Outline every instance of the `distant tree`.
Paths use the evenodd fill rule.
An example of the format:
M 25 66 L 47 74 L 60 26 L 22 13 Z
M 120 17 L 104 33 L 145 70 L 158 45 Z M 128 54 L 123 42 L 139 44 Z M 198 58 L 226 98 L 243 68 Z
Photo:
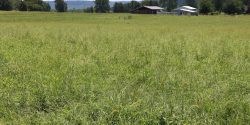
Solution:
M 57 11 L 58 12 L 67 12 L 67 3 L 64 2 L 64 0 L 55 0 L 55 8 Z
M 123 12 L 126 13 L 126 12 L 130 12 L 130 3 L 122 3 L 123 7 L 121 8 L 123 8 Z M 114 10 L 114 5 L 113 7 L 113 12 Z
M 28 10 L 27 5 L 24 1 L 21 1 L 17 3 L 16 7 L 17 5 L 16 9 L 17 7 L 17 10 L 22 11 L 27 11 Z
M 167 0 L 167 11 L 171 11 L 177 7 L 177 0 Z
M 213 3 L 212 1 L 215 11 L 221 12 L 223 8 L 223 6 L 224 0 L 213 0 Z
M 122 13 L 126 12 L 125 7 L 123 6 L 127 6 L 121 2 L 115 2 L 113 9 L 113 12 L 116 13 Z
M 246 8 L 246 12 L 245 10 L 246 13 L 250 14 L 250 0 L 243 0 L 243 3 Z
M 140 7 L 141 5 L 139 2 L 135 1 L 132 0 L 131 2 L 127 3 L 123 3 L 122 6 L 123 4 L 123 6 L 119 8 L 118 6 L 117 8 L 117 4 L 116 6 L 115 4 L 113 8 L 114 12 L 116 11 L 114 9 L 116 8 L 117 11 L 117 9 L 121 11 L 120 12 L 127 12 L 127 13 L 133 10 L 135 10 L 135 9 Z M 122 11 L 121 10 L 120 8 L 122 8 Z M 122 4 L 119 5 L 120 7 L 121 5 Z
M 186 0 L 186 5 L 193 7 L 197 7 L 197 1 L 195 0 Z
M 247 4 L 247 9 L 246 13 L 250 14 L 250 0 L 248 0 L 246 6 Z
M 159 4 L 158 0 L 143 0 L 142 3 L 143 6 L 159 6 Z
M 50 11 L 50 9 L 51 9 L 49 4 L 41 0 L 24 0 L 24 2 L 23 0 L 24 4 L 26 4 L 28 12 L 29 11 Z
M 166 7 L 167 7 L 168 0 L 159 0 L 159 4 L 160 6 L 165 8 Z
M 109 0 L 95 0 L 95 11 L 98 13 L 105 13 L 109 12 L 110 9 Z
M 159 0 L 159 3 L 161 7 L 166 8 L 167 8 L 167 11 L 171 11 L 176 8 L 178 3 L 177 4 L 177 0 Z
M 138 2 L 133 0 L 129 3 L 128 2 L 128 7 L 129 9 L 128 10 L 130 11 L 140 7 L 142 5 Z
M 29 4 L 28 9 L 29 7 L 29 11 L 43 11 L 43 7 L 41 5 L 37 4 Z
M 51 9 L 50 5 L 49 4 L 49 3 L 42 2 L 44 3 L 41 4 L 43 8 L 43 11 L 50 11 Z
M 242 13 L 244 9 L 243 10 L 243 5 L 242 1 L 238 0 L 228 0 L 228 1 L 224 3 L 223 9 L 223 13 L 224 12 L 228 14 L 241 14 Z
M 87 13 L 94 13 L 95 12 L 94 7 L 89 7 L 83 10 L 83 11 Z
M 16 10 L 18 5 L 22 0 L 9 0 L 11 3 L 13 11 L 14 10 Z
M 12 2 L 11 4 L 10 0 L 0 0 L 0 10 L 4 10 L 8 11 L 12 10 Z
M 208 13 L 212 12 L 213 8 L 212 10 L 213 6 L 212 8 L 212 1 L 210 0 L 201 0 L 200 3 L 200 13 L 204 14 L 208 14 Z

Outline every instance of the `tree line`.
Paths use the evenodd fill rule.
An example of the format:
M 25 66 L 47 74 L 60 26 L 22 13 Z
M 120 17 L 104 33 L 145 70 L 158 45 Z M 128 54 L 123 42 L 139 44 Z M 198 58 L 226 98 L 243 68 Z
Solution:
M 49 4 L 44 2 L 41 0 L 1 0 L 0 3 L 0 10 L 4 10 L 8 11 L 12 10 L 27 11 L 50 11 L 51 9 L 50 5 Z
M 235 14 L 250 13 L 250 0 L 187 0 L 182 4 L 185 5 L 191 6 L 197 8 L 201 14 L 207 14 L 212 13 L 210 14 L 217 13 L 221 13 L 223 12 L 227 14 Z M 151 6 L 159 6 L 165 8 L 166 11 L 171 11 L 176 8 L 177 8 L 178 4 L 178 0 L 143 0 L 142 2 L 137 4 L 137 6 L 146 6 L 144 5 Z M 118 2 L 114 4 L 113 11 L 118 13 L 123 12 L 128 12 L 136 8 L 131 7 L 127 6 L 133 2 L 124 4 L 120 2 Z
M 51 11 L 51 8 L 49 4 L 41 0 L 1 0 L 0 3 L 0 10 L 10 11 L 10 10 L 27 11 Z M 67 4 L 63 1 L 65 0 L 55 0 L 55 7 L 58 12 L 66 12 L 67 10 Z
M 185 3 L 182 5 L 187 5 L 198 8 L 200 13 L 203 14 L 215 13 L 219 13 L 223 12 L 227 14 L 235 14 L 250 13 L 250 0 L 185 0 Z M 159 6 L 165 8 L 166 11 L 171 11 L 176 8 L 177 8 L 178 4 L 177 0 L 144 0 L 140 2 L 139 2 L 132 0 L 131 2 L 125 3 L 120 2 L 116 2 L 112 8 L 111 8 L 109 4 L 109 0 L 95 0 L 95 6 L 84 9 L 85 12 L 89 12 L 94 13 L 92 12 L 101 13 L 106 13 L 112 11 L 116 13 L 126 13 L 131 11 L 141 6 Z M 4 10 L 9 11 L 9 10 L 30 11 L 51 11 L 51 8 L 49 4 L 41 0 L 1 0 L 0 3 L 0 10 Z M 64 0 L 55 0 L 55 9 L 59 12 L 66 12 L 67 10 L 67 5 Z
M 192 0 L 186 0 L 189 1 L 196 1 L 191 4 L 192 5 L 195 7 L 199 8 L 199 12 L 203 14 L 207 14 L 216 12 L 219 13 L 223 12 L 227 14 L 235 14 L 250 13 L 250 0 L 196 0 L 198 1 Z

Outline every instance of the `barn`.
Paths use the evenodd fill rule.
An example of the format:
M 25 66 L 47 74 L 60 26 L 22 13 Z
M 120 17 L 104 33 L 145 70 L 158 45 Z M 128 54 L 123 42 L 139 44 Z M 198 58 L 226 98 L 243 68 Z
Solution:
M 173 10 L 173 12 L 177 14 L 178 15 L 198 15 L 198 12 L 196 8 L 189 6 L 183 6 L 179 7 Z
M 136 14 L 157 14 L 157 13 L 162 11 L 163 9 L 163 8 L 156 6 L 144 6 L 140 7 L 136 9 L 131 11 L 131 13 Z

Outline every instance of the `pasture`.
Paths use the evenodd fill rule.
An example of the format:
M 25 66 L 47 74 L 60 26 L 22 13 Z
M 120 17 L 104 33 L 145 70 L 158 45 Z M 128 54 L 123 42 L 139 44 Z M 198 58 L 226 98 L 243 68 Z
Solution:
M 142 15 L 120 14 L 92 14 L 70 13 L 47 13 L 25 12 L 0 12 L 0 124 L 113 124 L 126 125 L 143 124 L 230 124 L 234 125 L 249 124 L 250 119 L 250 16 L 193 16 Z

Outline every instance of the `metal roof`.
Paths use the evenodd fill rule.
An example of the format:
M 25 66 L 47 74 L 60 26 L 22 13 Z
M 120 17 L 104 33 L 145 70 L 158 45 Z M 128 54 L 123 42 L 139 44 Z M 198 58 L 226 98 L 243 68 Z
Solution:
M 163 8 L 156 6 L 143 6 L 143 7 L 154 10 L 162 10 Z
M 189 6 L 184 6 L 180 7 L 180 8 L 192 10 L 195 10 L 196 8 Z
M 197 12 L 192 10 L 186 9 L 181 9 L 179 10 L 186 12 L 195 13 Z
M 177 8 L 174 10 L 179 10 L 183 9 L 187 10 L 196 11 L 196 8 L 194 8 L 190 6 L 182 6 Z
M 182 6 L 173 10 L 176 11 L 182 11 L 194 13 L 197 12 L 197 9 L 190 6 Z

